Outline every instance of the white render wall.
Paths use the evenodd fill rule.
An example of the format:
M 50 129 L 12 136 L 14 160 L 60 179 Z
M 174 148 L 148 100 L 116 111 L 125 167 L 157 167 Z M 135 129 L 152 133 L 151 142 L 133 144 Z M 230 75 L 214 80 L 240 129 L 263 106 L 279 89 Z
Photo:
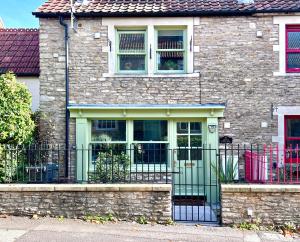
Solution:
M 40 87 L 39 78 L 37 77 L 17 77 L 17 80 L 23 83 L 27 86 L 30 91 L 32 95 L 32 111 L 34 112 L 38 110 L 39 109 L 40 99 Z

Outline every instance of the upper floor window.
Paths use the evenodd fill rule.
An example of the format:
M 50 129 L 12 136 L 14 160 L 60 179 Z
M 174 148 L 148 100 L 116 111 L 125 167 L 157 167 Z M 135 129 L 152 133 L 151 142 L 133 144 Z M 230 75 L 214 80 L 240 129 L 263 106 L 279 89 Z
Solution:
M 163 29 L 157 29 L 157 36 L 156 59 L 156 71 L 159 72 L 175 73 L 180 72 L 185 72 L 185 48 L 186 50 L 185 43 L 184 30 L 172 29 L 173 30 Z
M 300 72 L 300 25 L 288 25 L 286 28 L 286 71 L 291 73 L 292 72 Z
M 146 31 L 142 30 L 143 31 L 129 31 L 117 30 L 117 72 L 124 73 L 146 73 L 146 62 L 147 64 L 146 55 L 147 51 L 146 50 Z
M 116 28 L 116 72 L 122 74 L 144 74 L 149 72 L 152 73 L 164 73 L 168 74 L 177 73 L 186 73 L 186 37 L 186 27 L 182 26 L 163 27 L 153 26 L 153 28 L 142 29 L 137 27 L 121 28 Z

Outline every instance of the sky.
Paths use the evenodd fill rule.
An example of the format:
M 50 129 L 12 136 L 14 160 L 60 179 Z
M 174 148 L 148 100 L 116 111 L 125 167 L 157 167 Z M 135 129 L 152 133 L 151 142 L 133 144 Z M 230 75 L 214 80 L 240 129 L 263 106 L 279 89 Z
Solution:
M 0 0 L 0 16 L 2 19 L 4 23 L 5 28 L 38 28 L 39 26 L 38 19 L 33 16 L 32 13 L 35 10 L 43 3 L 47 0 Z

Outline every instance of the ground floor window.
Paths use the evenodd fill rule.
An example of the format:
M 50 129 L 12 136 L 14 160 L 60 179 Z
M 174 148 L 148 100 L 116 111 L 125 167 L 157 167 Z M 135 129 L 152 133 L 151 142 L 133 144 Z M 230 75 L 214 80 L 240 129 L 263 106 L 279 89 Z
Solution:
M 169 164 L 172 154 L 172 149 L 178 149 L 176 160 L 202 160 L 202 122 L 159 120 L 125 120 L 95 119 L 90 121 L 91 131 L 90 136 L 91 160 L 94 165 L 100 154 L 110 156 L 119 156 L 126 153 L 130 160 L 132 165 L 156 165 Z

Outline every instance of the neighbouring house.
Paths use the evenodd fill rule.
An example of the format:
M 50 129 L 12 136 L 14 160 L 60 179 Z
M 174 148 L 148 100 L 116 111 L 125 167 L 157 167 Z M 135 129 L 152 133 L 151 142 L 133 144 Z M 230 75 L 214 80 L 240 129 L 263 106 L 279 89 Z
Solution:
M 300 88 L 300 4 L 298 0 L 209 0 L 205 1 L 173 0 L 156 1 L 152 0 L 49 0 L 33 13 L 40 21 L 40 109 L 44 114 L 41 123 L 43 138 L 52 143 L 65 143 L 67 149 L 74 148 L 76 152 L 65 156 L 66 174 L 80 182 L 87 182 L 92 173 L 95 182 L 112 181 L 108 174 L 115 175 L 116 182 L 120 180 L 120 166 L 114 167 L 114 155 L 125 164 L 129 158 L 130 170 L 135 172 L 134 180 L 146 171 L 149 180 L 172 175 L 175 218 L 182 215 L 181 204 L 189 203 L 191 215 L 195 206 L 198 212 L 196 220 L 211 221 L 216 220 L 219 197 L 219 182 L 212 166 L 230 161 L 235 167 L 242 156 L 247 160 L 247 152 L 239 153 L 231 150 L 230 156 L 219 146 L 222 142 L 236 144 L 269 143 L 278 144 L 281 150 L 275 157 L 272 151 L 256 157 L 257 162 L 262 159 L 277 157 L 276 169 L 282 168 L 285 161 L 284 147 L 300 145 L 300 104 L 298 92 Z M 270 169 L 271 182 L 273 178 L 273 162 L 268 160 L 269 168 L 263 167 L 257 176 L 269 177 L 263 173 Z M 251 170 L 254 155 L 252 149 L 248 161 Z M 238 174 L 234 174 L 232 180 L 239 180 Z M 209 204 L 209 213 L 205 209 L 205 204 Z M 297 159 L 294 152 L 290 159 Z M 96 171 L 102 175 L 95 178 Z M 63 159 L 57 154 L 59 162 Z M 124 158 L 123 152 L 130 157 Z M 108 162 L 112 168 L 107 168 Z
M 10 71 L 16 74 L 17 80 L 21 82 L 26 84 L 32 95 L 32 110 L 34 111 L 38 110 L 40 97 L 39 90 L 39 76 L 40 72 L 39 65 L 39 31 L 36 29 L 18 29 L 0 28 L 0 74 L 2 74 Z

